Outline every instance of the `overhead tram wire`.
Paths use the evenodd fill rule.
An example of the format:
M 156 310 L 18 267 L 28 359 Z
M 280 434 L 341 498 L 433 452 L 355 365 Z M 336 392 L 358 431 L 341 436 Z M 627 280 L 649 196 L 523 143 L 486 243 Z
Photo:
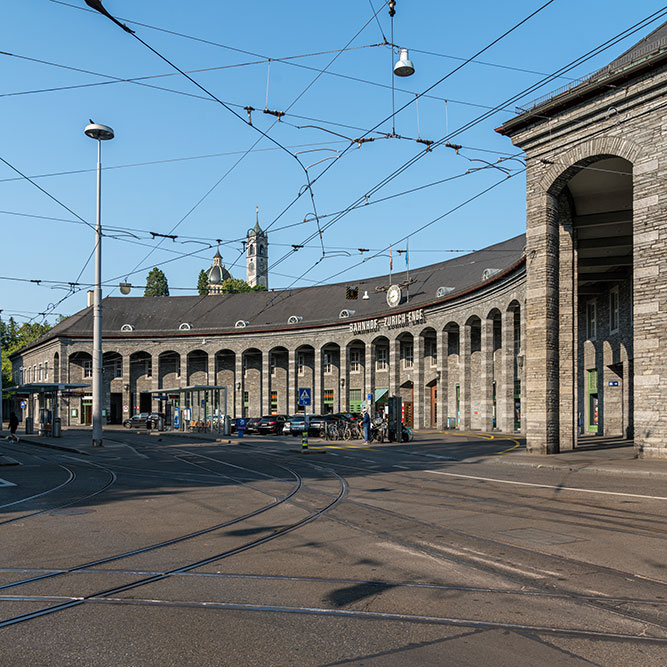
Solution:
M 411 100 L 397 111 L 392 113 L 390 117 L 384 119 L 371 130 L 371 131 L 375 130 L 388 120 L 394 117 L 396 113 L 399 113 L 419 98 L 431 90 L 470 62 L 475 58 L 490 48 L 533 17 L 555 1 L 556 0 L 548 0 L 548 1 L 525 18 L 486 46 L 460 65 L 455 68 L 431 86 L 421 93 L 416 94 L 415 98 Z M 322 172 L 316 177 L 311 182 L 308 176 L 309 186 L 309 190 L 312 197 L 312 185 L 324 175 L 337 161 L 337 160 L 331 162 L 328 166 L 324 168 Z M 268 231 L 282 215 L 294 205 L 300 196 L 300 194 L 289 204 L 269 225 L 266 231 Z M 134 37 L 146 45 L 149 49 L 154 50 L 133 33 L 131 33 Z M 338 157 L 342 157 L 350 148 L 349 145 Z M 69 3 L 64 3 L 59 0 L 51 0 L 58 3 L 67 5 Z M 319 219 L 318 221 L 318 233 L 321 237 L 322 232 L 319 228 Z M 169 62 L 162 56 L 156 52 L 165 62 Z M 381 9 L 388 4 L 386 2 L 382 5 Z M 369 22 L 373 20 L 372 17 Z M 242 52 L 244 51 L 240 50 L 238 51 Z M 370 131 L 365 136 L 367 135 Z
M 561 74 L 578 66 L 667 14 L 667 10 L 663 9 L 652 14 L 571 62 L 555 71 L 547 77 L 523 90 L 496 106 L 495 111 L 491 110 L 466 123 L 433 144 L 430 148 L 433 149 L 440 146 L 485 120 L 509 103 L 516 101 L 535 91 Z M 325 231 L 332 225 L 372 194 L 386 185 L 427 154 L 427 151 L 421 151 L 390 174 L 350 205 L 336 218 L 325 225 Z M 274 263 L 271 268 L 288 258 L 293 253 L 288 252 Z M 303 241 L 304 244 L 312 240 L 312 236 Z
M 189 76 L 168 60 L 140 38 L 134 33 L 130 31 L 132 36 L 163 60 L 183 75 L 236 116 L 245 124 L 249 124 L 242 117 Z M 298 157 L 285 148 L 278 142 L 272 138 L 266 133 L 257 128 L 253 128 L 263 136 L 284 150 L 296 160 L 303 170 L 305 174 L 318 229 L 320 225 L 316 209 L 310 176 Z M 259 138 L 248 150 L 218 181 L 172 229 L 172 233 L 193 210 L 201 204 L 204 200 L 236 166 L 259 142 Z M 316 78 L 307 86 L 287 108 L 291 108 L 320 76 L 322 72 L 320 72 Z M 353 37 L 348 42 L 343 48 L 347 48 L 352 42 L 367 26 L 373 20 L 372 16 Z M 337 54 L 328 64 L 327 68 L 336 60 L 343 51 L 341 49 Z M 299 199 L 301 193 L 299 193 L 290 206 Z M 141 261 L 143 261 L 154 251 L 152 251 Z M 324 252 L 323 245 L 321 250 Z M 235 265 L 239 258 L 234 263 Z

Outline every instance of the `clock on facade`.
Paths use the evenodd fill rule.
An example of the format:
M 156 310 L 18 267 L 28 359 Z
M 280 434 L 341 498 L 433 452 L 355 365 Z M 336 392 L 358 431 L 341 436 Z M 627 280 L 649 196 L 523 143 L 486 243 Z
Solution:
M 390 307 L 396 307 L 400 303 L 402 296 L 400 287 L 395 284 L 388 288 L 386 297 L 387 303 Z

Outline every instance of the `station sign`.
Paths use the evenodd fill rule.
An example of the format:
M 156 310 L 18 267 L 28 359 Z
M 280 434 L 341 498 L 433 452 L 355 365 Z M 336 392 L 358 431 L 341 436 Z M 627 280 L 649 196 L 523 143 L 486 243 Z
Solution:
M 349 328 L 350 333 L 356 334 L 370 332 L 376 332 L 382 329 L 393 329 L 407 327 L 417 324 L 422 324 L 426 322 L 426 318 L 423 309 L 417 309 L 417 310 L 401 313 L 394 315 L 388 315 L 382 318 L 377 318 L 350 323 Z

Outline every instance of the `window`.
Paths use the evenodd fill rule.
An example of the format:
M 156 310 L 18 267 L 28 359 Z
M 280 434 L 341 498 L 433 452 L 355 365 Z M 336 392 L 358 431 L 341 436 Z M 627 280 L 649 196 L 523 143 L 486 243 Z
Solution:
M 147 377 L 151 377 L 152 375 L 152 359 L 149 358 L 144 360 L 144 373 Z
M 437 366 L 437 342 L 434 340 L 428 340 L 426 343 L 426 356 L 430 359 L 430 363 L 431 367 Z
M 43 366 L 40 362 L 39 366 L 38 377 L 39 381 L 42 381 L 43 377 Z
M 44 367 L 44 377 L 45 381 L 48 381 L 49 378 L 48 373 L 48 366 L 49 366 L 48 362 L 45 362 Z
M 275 376 L 276 372 L 277 365 L 276 356 L 272 354 L 270 357 L 270 363 L 269 361 L 270 369 L 270 373 L 272 377 Z
M 334 389 L 325 389 L 323 392 L 324 413 L 327 414 L 333 413 L 334 395 Z
M 609 299 L 609 316 L 610 320 L 609 324 L 611 333 L 617 332 L 619 328 L 619 292 L 618 287 L 615 287 L 610 290 Z
M 83 377 L 86 378 L 91 378 L 92 376 L 92 360 L 84 360 L 83 363 Z
M 332 356 L 330 352 L 324 352 L 323 355 L 323 372 L 326 373 L 331 373 L 332 371 L 331 356 Z
M 297 364 L 298 375 L 302 377 L 305 373 L 305 354 L 303 353 L 298 353 Z
M 360 372 L 361 368 L 361 351 L 358 349 L 350 349 L 350 372 Z
M 271 391 L 270 396 L 270 409 L 272 416 L 278 413 L 278 391 Z
M 402 354 L 403 364 L 404 368 L 408 369 L 413 367 L 413 343 L 404 343 L 402 346 Z
M 122 377 L 122 358 L 114 358 L 106 363 L 105 370 L 108 374 L 111 379 Z
M 243 377 L 247 377 L 248 367 L 248 362 L 247 357 L 244 356 L 243 359 Z
M 594 340 L 596 337 L 596 303 L 593 301 L 589 301 L 586 305 L 586 335 L 587 339 Z
M 376 370 L 383 371 L 387 370 L 388 364 L 388 348 L 376 348 Z
M 352 412 L 361 412 L 362 406 L 362 389 L 349 389 L 349 410 Z
M 248 396 L 249 396 L 247 391 L 244 391 L 243 394 L 243 407 L 246 408 L 248 407 Z

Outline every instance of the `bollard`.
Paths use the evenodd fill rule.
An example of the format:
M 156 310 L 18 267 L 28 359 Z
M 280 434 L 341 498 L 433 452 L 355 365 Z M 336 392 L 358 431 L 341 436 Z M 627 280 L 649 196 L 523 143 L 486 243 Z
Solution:
M 307 429 L 302 432 L 302 451 L 308 449 L 308 431 Z

